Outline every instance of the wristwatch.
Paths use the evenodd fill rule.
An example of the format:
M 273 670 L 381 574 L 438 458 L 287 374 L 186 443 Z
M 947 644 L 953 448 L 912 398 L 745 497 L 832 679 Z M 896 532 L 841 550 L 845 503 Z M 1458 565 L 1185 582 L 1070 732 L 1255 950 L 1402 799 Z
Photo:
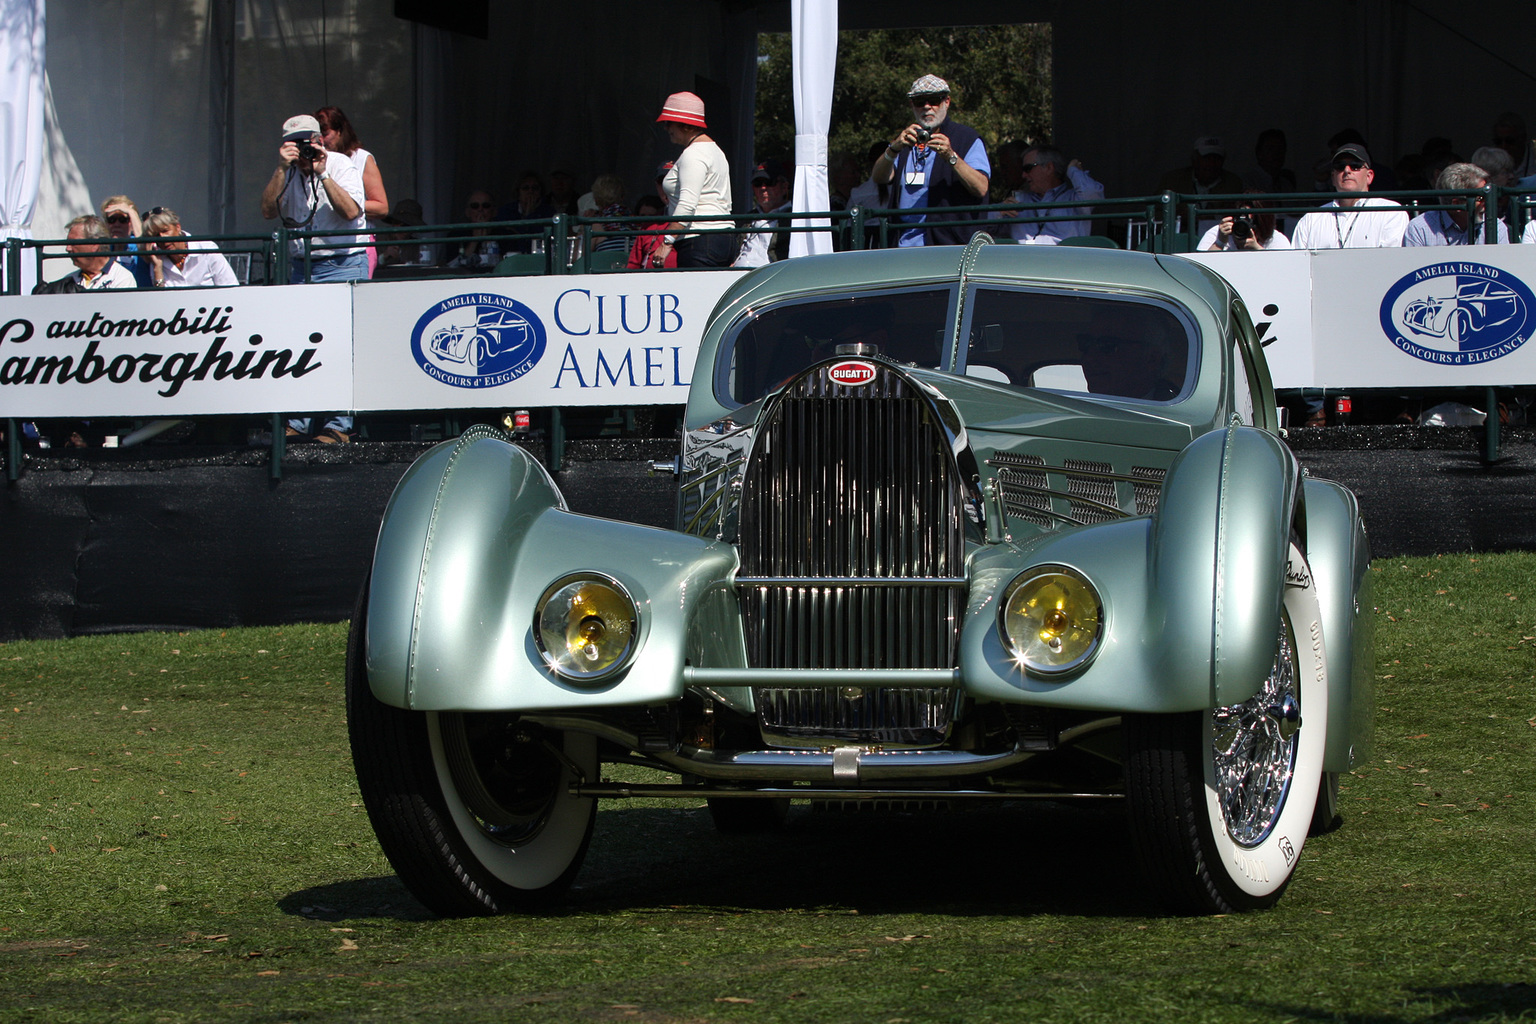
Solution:
M 319 180 L 322 181 L 329 180 L 331 176 L 328 169 L 322 171 L 319 175 Z
M 958 161 L 958 154 L 952 150 L 948 154 L 948 163 L 952 166 L 956 165 Z

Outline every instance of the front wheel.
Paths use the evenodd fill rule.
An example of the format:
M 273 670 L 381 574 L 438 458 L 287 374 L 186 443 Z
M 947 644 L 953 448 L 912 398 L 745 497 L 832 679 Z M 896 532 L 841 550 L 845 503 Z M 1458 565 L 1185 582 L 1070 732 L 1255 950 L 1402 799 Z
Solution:
M 511 714 L 412 712 L 381 703 L 371 692 L 365 664 L 366 589 L 356 608 L 349 633 L 346 682 L 349 735 L 361 793 L 380 846 L 403 882 L 426 907 L 444 917 L 544 908 L 565 892 L 581 865 L 595 822 L 595 800 L 570 795 L 573 782 L 597 779 L 598 761 L 594 737 L 542 729 Z
M 1127 791 L 1132 836 L 1153 883 L 1172 909 L 1186 913 L 1224 913 L 1272 907 L 1289 884 L 1311 825 L 1321 782 L 1328 699 L 1318 600 L 1311 574 L 1297 545 L 1291 544 L 1275 661 L 1255 697 L 1240 704 L 1191 713 L 1127 715 L 1124 722 Z

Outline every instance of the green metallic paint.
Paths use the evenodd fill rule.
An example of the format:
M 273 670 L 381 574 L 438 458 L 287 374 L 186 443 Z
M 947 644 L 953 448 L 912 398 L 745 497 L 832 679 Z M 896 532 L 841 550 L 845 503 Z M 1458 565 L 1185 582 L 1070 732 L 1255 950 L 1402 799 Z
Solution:
M 734 548 L 673 532 L 565 512 L 558 490 L 534 459 L 506 439 L 479 432 L 426 455 L 401 484 L 386 517 L 376 551 L 368 636 L 369 680 L 375 694 L 384 703 L 416 710 L 529 710 L 601 704 L 605 706 L 669 701 L 682 697 L 682 668 L 688 646 L 731 650 L 732 636 L 702 640 L 694 633 L 696 608 L 711 606 L 711 595 L 727 589 L 737 564 Z M 536 601 L 551 582 L 570 573 L 590 570 L 610 574 L 628 589 L 641 609 L 637 653 L 624 672 L 590 687 L 560 679 L 547 670 L 531 638 Z M 717 610 L 709 619 L 717 632 L 724 620 Z

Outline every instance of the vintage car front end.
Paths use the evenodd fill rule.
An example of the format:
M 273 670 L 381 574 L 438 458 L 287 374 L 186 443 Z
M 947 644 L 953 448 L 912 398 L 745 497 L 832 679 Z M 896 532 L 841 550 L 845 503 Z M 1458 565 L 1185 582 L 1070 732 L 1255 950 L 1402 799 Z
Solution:
M 1305 479 L 1275 430 L 1268 372 L 1239 302 L 1219 279 L 1185 261 L 1111 253 L 1041 253 L 975 243 L 971 247 L 795 260 L 746 277 L 720 303 L 702 342 L 679 459 L 678 528 L 668 531 L 574 514 L 537 461 L 494 431 L 476 430 L 427 454 L 403 479 L 386 515 L 349 651 L 349 715 L 363 795 L 386 852 L 418 897 L 443 914 L 532 906 L 557 895 L 579 868 L 597 800 L 639 795 L 705 798 L 723 831 L 772 828 L 790 800 L 1074 799 L 1124 802 L 1141 857 L 1177 909 L 1214 911 L 1269 906 L 1286 886 L 1305 836 L 1334 823 L 1333 784 L 1368 740 L 1366 543 L 1352 495 L 1333 484 Z M 604 781 L 602 762 L 651 765 L 681 781 Z

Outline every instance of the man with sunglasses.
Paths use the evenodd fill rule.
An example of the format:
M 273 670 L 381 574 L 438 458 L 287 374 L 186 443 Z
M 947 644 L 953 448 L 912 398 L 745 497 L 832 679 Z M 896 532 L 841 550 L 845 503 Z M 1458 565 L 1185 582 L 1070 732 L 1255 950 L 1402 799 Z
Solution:
M 115 239 L 122 239 L 142 236 L 142 227 L 137 206 L 131 198 L 125 195 L 115 195 L 104 199 L 100 205 L 103 221 L 110 236 Z M 149 288 L 154 286 L 153 270 L 147 256 L 140 253 L 138 243 L 119 243 L 111 245 L 115 262 L 131 274 L 139 288 Z
M 957 214 L 939 208 L 986 204 L 991 168 L 985 145 L 973 129 L 950 119 L 950 89 L 946 81 L 933 75 L 925 75 L 914 82 L 908 93 L 914 119 L 887 146 L 873 165 L 872 179 L 877 185 L 894 184 L 897 208 L 907 210 L 936 210 L 935 220 L 982 220 L 980 212 Z M 980 225 L 924 226 L 928 213 L 912 213 L 899 219 L 904 223 L 897 242 L 901 246 L 965 244 Z
M 1014 203 L 1052 203 L 1074 201 L 1089 204 L 1104 199 L 1104 187 L 1088 174 L 1079 160 L 1068 161 L 1062 151 L 1044 146 L 1028 149 L 1023 155 L 1021 169 L 1023 187 L 1013 194 L 1010 201 Z M 1009 235 L 1023 244 L 1059 244 L 1064 238 L 1091 234 L 1093 225 L 1091 220 L 1049 220 L 1045 217 L 1092 213 L 1091 204 L 1077 207 L 1058 208 L 1038 213 L 1010 210 L 993 214 L 998 218 L 1014 219 L 1013 223 L 995 228 L 994 235 Z
M 1339 198 L 1301 217 L 1292 235 L 1292 247 L 1298 249 L 1339 249 L 1401 246 L 1410 218 L 1400 204 L 1388 199 L 1366 195 L 1374 178 L 1369 156 L 1363 145 L 1350 143 L 1339 147 L 1333 155 L 1330 167 L 1330 181 Z

